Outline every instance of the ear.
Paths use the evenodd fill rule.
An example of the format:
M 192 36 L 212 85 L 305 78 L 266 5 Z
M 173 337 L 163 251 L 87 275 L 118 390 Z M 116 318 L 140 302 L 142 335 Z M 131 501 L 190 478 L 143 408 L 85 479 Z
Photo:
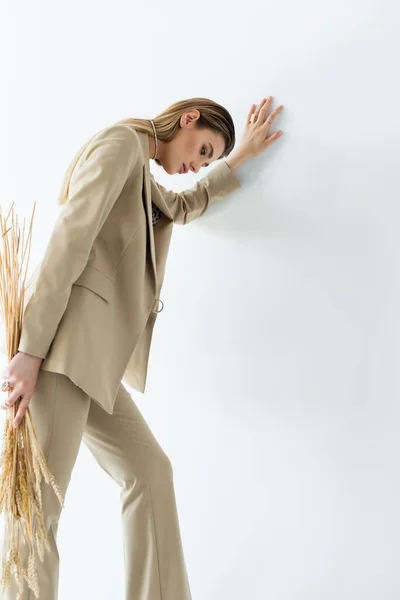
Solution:
M 181 127 L 185 125 L 194 126 L 195 126 L 195 122 L 197 121 L 200 116 L 200 112 L 196 109 L 192 109 L 192 110 L 186 112 L 181 116 L 180 123 Z

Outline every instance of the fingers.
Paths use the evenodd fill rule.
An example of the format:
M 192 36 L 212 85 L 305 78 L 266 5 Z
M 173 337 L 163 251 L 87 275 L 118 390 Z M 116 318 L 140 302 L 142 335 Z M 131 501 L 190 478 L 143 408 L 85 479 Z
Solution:
M 249 112 L 247 118 L 247 123 L 249 123 L 253 114 L 255 106 L 255 104 L 252 104 Z
M 19 396 L 13 401 L 8 400 L 10 399 L 5 400 L 1 405 L 1 408 L 5 410 L 12 408 L 12 406 L 16 403 L 20 396 Z
M 273 111 L 262 125 L 268 127 L 272 124 L 273 120 L 276 118 L 283 108 L 283 105 L 281 105 L 278 107 Z
M 265 115 L 271 104 L 272 100 L 272 96 L 271 96 L 266 99 L 265 97 L 260 104 L 260 105 L 258 113 L 261 113 L 263 110 L 263 113 L 261 114 Z
M 265 121 L 265 116 L 270 107 L 272 100 L 272 96 L 263 99 L 260 104 L 257 111 L 253 114 L 250 110 L 248 121 L 255 123 L 256 121 L 261 122 L 261 126 L 265 126 L 269 127 L 275 118 L 281 111 L 283 109 L 283 105 L 281 105 L 274 110 Z M 259 118 L 261 114 L 262 118 L 260 120 Z M 251 108 L 253 109 L 254 104 Z
M 260 106 L 259 112 L 263 111 L 266 112 L 270 105 L 272 101 L 272 96 L 271 96 L 266 99 L 264 98 Z
M 10 408 L 17 401 L 21 395 L 22 390 L 21 389 L 21 385 L 17 385 L 14 387 L 10 380 L 10 384 L 13 389 L 12 390 L 8 395 L 7 399 L 3 403 L 2 407 L 6 408 Z
M 13 426 L 16 427 L 19 425 L 23 418 L 29 405 L 31 397 L 30 395 L 26 395 L 23 397 L 21 397 L 21 400 L 18 406 L 16 414 L 13 420 Z M 11 409 L 13 402 L 11 403 L 7 400 L 0 406 L 4 409 Z M 20 397 L 18 395 L 17 399 Z M 11 414 L 9 418 L 11 419 Z
M 256 111 L 252 116 L 252 122 L 255 123 L 258 119 L 260 113 L 263 108 L 268 107 L 269 101 L 272 97 L 271 97 L 268 99 L 264 98 L 259 105 L 257 110 Z
M 276 132 L 269 137 L 267 139 L 263 145 L 263 150 L 264 150 L 281 136 L 284 133 L 280 130 Z
M 26 411 L 29 405 L 30 398 L 24 397 L 21 401 L 18 408 L 17 413 L 14 419 L 13 423 L 14 427 L 17 427 L 20 423 L 25 414 Z
M 267 99 L 265 98 L 264 98 L 259 105 L 257 110 L 255 111 L 256 104 L 252 104 L 249 112 L 247 116 L 247 124 L 252 123 L 256 121 L 260 111 L 260 107 L 262 107 L 263 103 L 265 103 Z

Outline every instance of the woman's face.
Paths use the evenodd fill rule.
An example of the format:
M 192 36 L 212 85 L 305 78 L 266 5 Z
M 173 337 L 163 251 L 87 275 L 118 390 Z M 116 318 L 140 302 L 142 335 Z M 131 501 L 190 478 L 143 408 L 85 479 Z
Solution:
M 159 141 L 159 147 L 158 158 L 164 170 L 170 174 L 183 173 L 190 171 L 197 173 L 201 167 L 208 166 L 212 163 L 220 158 L 224 151 L 225 147 L 224 136 L 209 129 L 200 130 L 196 129 L 197 120 L 200 114 L 196 108 L 183 114 L 180 120 L 180 127 L 172 141 L 168 143 Z M 182 169 L 185 164 L 185 170 Z

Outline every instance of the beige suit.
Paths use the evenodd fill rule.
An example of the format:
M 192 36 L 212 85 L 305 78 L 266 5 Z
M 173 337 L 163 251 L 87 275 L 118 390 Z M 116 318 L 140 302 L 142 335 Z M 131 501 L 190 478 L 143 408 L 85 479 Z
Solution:
M 173 225 L 188 223 L 201 215 L 211 204 L 242 185 L 225 162 L 221 162 L 192 188 L 181 193 L 174 193 L 157 184 L 149 171 L 148 136 L 120 123 L 102 130 L 94 137 L 79 160 L 72 175 L 67 203 L 62 206 L 43 259 L 34 273 L 26 294 L 20 350 L 43 358 L 30 408 L 41 446 L 50 469 L 61 487 L 68 507 L 67 490 L 82 439 L 100 466 L 121 487 L 121 511 L 126 580 L 125 600 L 192 600 L 182 546 L 174 488 L 172 466 L 122 382 L 142 392 L 145 388 L 149 352 Z M 42 497 L 50 549 L 42 565 L 37 558 L 40 600 L 58 600 L 59 559 L 57 532 L 61 508 L 52 488 L 42 481 Z M 151 201 L 164 213 L 153 229 Z M 16 600 L 15 583 L 0 596 L 1 600 Z M 25 585 L 22 600 L 34 600 L 33 592 Z M 21 548 L 23 564 L 27 565 L 26 546 Z M 75 600 L 82 600 L 77 586 Z
M 19 350 L 44 358 L 41 369 L 65 374 L 111 414 L 121 381 L 141 392 L 145 391 L 149 355 L 153 328 L 160 309 L 159 297 L 174 223 L 186 224 L 201 216 L 212 203 L 241 187 L 240 181 L 224 160 L 193 187 L 181 193 L 170 191 L 156 183 L 149 169 L 148 136 L 121 123 L 103 129 L 93 139 L 79 161 L 72 175 L 68 202 L 62 206 L 45 254 L 28 289 Z M 153 232 L 151 200 L 164 213 Z

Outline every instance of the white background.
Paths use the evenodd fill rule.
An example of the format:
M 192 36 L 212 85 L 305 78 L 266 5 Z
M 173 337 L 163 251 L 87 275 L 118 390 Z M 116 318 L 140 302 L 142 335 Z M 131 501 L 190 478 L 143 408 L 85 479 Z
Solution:
M 398 67 L 400 10 L 395 0 L 249 3 L 207 2 L 107 3 L 71 0 L 67 2 L 28 1 L 1 3 L 1 205 L 4 211 L 15 200 L 19 214 L 30 214 L 34 199 L 37 203 L 32 265 L 44 250 L 59 208 L 56 201 L 64 172 L 77 149 L 97 130 L 126 117 L 152 118 L 175 101 L 195 96 L 206 96 L 226 106 L 234 118 L 238 144 L 249 108 L 269 94 L 285 108 L 271 130 L 283 129 L 284 135 L 262 155 L 239 168 L 243 188 L 214 205 L 203 217 L 186 226 L 175 226 L 161 297 L 165 304 L 154 332 L 146 394 L 131 394 L 173 464 L 180 523 L 193 600 L 396 600 L 400 597 L 399 550 L 400 525 L 399 424 L 400 297 L 399 252 L 399 88 Z M 82 445 L 59 524 L 59 547 L 61 558 L 59 600 L 124 599 L 124 577 L 119 490 Z M 159 182 L 177 192 L 189 187 L 215 165 L 194 174 L 169 176 L 151 160 L 151 170 Z

